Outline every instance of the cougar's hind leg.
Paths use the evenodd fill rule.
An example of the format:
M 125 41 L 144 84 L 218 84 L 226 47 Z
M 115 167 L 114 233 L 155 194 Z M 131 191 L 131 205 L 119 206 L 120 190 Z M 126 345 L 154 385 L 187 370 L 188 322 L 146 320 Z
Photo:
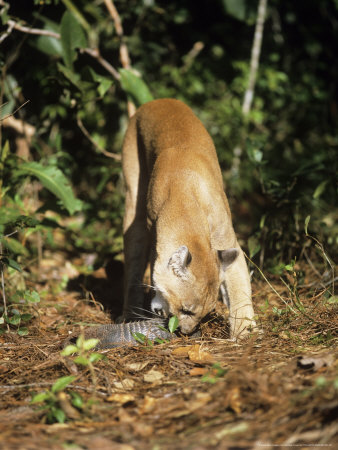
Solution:
M 245 336 L 251 329 L 255 328 L 254 313 L 251 296 L 251 287 L 249 275 L 243 252 L 240 249 L 240 253 L 236 261 L 225 271 L 225 279 L 226 293 L 223 285 L 221 288 L 221 293 L 224 301 L 227 305 L 229 309 L 229 317 L 231 337 L 237 339 Z
M 124 300 L 123 319 L 129 319 L 138 317 L 143 314 L 144 302 L 143 276 L 146 267 L 149 254 L 149 233 L 147 227 L 147 219 L 146 204 L 148 177 L 145 162 L 141 151 L 138 147 L 136 128 L 135 120 L 132 119 L 127 131 L 123 147 L 123 171 L 126 191 L 125 212 L 123 225 L 124 243 L 125 274 L 124 285 Z

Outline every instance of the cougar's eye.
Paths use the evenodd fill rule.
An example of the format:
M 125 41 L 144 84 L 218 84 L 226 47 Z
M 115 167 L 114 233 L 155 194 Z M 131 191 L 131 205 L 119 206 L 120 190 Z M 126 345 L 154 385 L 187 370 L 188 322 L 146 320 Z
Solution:
M 180 311 L 183 314 L 189 316 L 194 316 L 195 314 L 192 310 L 184 308 L 181 308 Z

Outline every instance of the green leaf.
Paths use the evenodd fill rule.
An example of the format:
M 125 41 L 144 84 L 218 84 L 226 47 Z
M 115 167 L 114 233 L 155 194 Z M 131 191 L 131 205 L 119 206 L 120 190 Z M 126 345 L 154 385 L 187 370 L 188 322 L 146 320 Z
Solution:
M 315 382 L 316 386 L 320 388 L 322 388 L 326 386 L 327 384 L 327 380 L 324 375 L 320 376 L 315 380 Z
M 3 164 L 5 161 L 9 153 L 10 148 L 9 146 L 9 142 L 7 139 L 5 143 L 3 146 L 1 151 L 0 152 L 0 176 L 3 169 Z M 2 112 L 2 107 L 1 110 L 1 117 L 3 117 Z
M 106 79 L 102 80 L 97 88 L 98 92 L 100 96 L 102 98 L 109 89 L 113 83 L 113 81 L 111 80 Z
M 19 215 L 13 220 L 7 223 L 6 222 L 6 226 L 13 228 L 22 228 L 20 229 L 27 228 L 33 228 L 40 224 L 40 221 L 32 217 L 24 215 Z
M 21 243 L 21 242 L 14 238 L 5 238 L 3 241 L 4 247 L 8 249 L 12 254 L 18 255 L 29 256 L 29 252 L 26 247 L 24 247 Z
M 179 323 L 179 321 L 177 317 L 176 316 L 172 316 L 169 321 L 168 327 L 170 332 L 173 333 L 175 332 L 178 327 Z
M 61 35 L 61 41 L 63 53 L 63 57 L 65 64 L 68 69 L 73 70 L 73 63 L 77 57 L 76 48 L 83 48 L 87 47 L 87 40 L 84 32 L 81 26 L 72 13 L 66 11 L 63 15 L 61 21 L 60 31 Z
M 85 341 L 83 334 L 80 334 L 77 339 L 76 344 L 76 346 L 80 349 L 84 348 L 83 347 L 84 339 Z
M 7 323 L 11 325 L 15 325 L 15 326 L 20 324 L 21 320 L 21 319 L 20 315 L 15 315 L 11 317 L 5 316 L 4 316 Z
M 100 340 L 98 339 L 92 338 L 84 341 L 83 345 L 83 349 L 86 350 L 90 350 L 97 346 Z
M 311 216 L 309 215 L 308 215 L 305 220 L 304 229 L 305 227 L 305 234 L 308 235 L 308 225 L 310 221 Z
M 71 391 L 70 393 L 71 397 L 71 402 L 74 407 L 81 409 L 83 408 L 83 400 L 81 396 L 81 395 L 76 392 Z
M 29 402 L 32 404 L 43 402 L 49 399 L 51 396 L 50 392 L 41 392 L 41 393 L 34 395 L 31 401 Z
M 144 81 L 131 70 L 127 69 L 118 69 L 121 76 L 121 85 L 124 91 L 130 96 L 132 101 L 138 106 L 139 106 L 154 99 L 153 97 Z
M 246 18 L 246 0 L 223 0 L 223 4 L 225 9 L 228 13 L 229 14 L 239 20 L 244 21 Z
M 81 80 L 81 78 L 79 74 L 75 73 L 71 70 L 63 65 L 59 63 L 57 65 L 58 70 L 77 88 L 81 91 L 83 91 L 83 86 Z
M 32 314 L 26 313 L 21 315 L 21 320 L 25 322 L 26 322 L 32 319 L 33 315 L 32 317 Z
M 27 301 L 30 303 L 39 303 L 40 301 L 40 297 L 38 292 L 36 291 L 31 291 L 28 290 L 24 291 L 23 295 L 26 301 Z
M 261 165 L 263 162 L 263 155 L 262 151 L 252 146 L 247 146 L 246 150 L 250 161 L 257 165 Z
M 82 207 L 82 202 L 75 198 L 69 182 L 60 170 L 54 166 L 43 166 L 42 164 L 35 162 L 22 163 L 16 173 L 20 175 L 23 174 L 37 177 L 43 185 L 46 188 L 54 194 L 61 202 L 62 206 L 66 208 L 69 214 L 73 214 L 77 211 L 80 211 Z
M 75 363 L 78 364 L 85 366 L 88 366 L 89 362 L 88 358 L 87 358 L 83 356 L 77 356 L 74 360 Z
M 315 190 L 314 195 L 313 193 L 313 198 L 316 199 L 320 197 L 323 193 L 324 192 L 327 185 L 329 181 L 330 180 L 324 180 L 319 184 Z
M 135 340 L 139 343 L 144 344 L 147 338 L 146 337 L 144 334 L 137 332 L 133 333 L 132 334 Z
M 62 45 L 60 39 L 54 38 L 50 36 L 39 36 L 35 42 L 35 47 L 42 52 L 48 55 L 62 57 Z M 33 13 L 34 18 L 44 23 L 44 30 L 53 31 L 51 32 L 60 33 L 60 27 L 59 23 L 55 22 L 48 18 L 38 13 Z
M 333 295 L 335 296 L 330 296 L 332 297 L 328 298 L 327 303 L 329 304 L 338 305 L 338 297 L 337 295 Z
M 250 258 L 252 258 L 260 251 L 261 247 L 261 246 L 258 239 L 255 235 L 251 236 L 250 236 L 248 240 L 248 244 L 249 254 Z
M 91 32 L 91 25 L 86 21 L 85 16 L 81 13 L 81 9 L 78 9 L 75 5 L 75 3 L 79 3 L 71 0 L 62 0 L 62 1 L 66 7 L 73 15 L 77 21 L 87 32 Z
M 156 338 L 155 338 L 154 342 L 159 343 L 157 344 L 162 344 L 167 343 L 170 341 L 166 339 Z
M 89 361 L 90 363 L 94 363 L 102 359 L 103 359 L 104 355 L 97 353 L 91 353 L 89 357 Z
M 75 345 L 69 345 L 65 347 L 63 351 L 61 351 L 61 355 L 64 356 L 69 356 L 73 354 L 78 352 L 78 347 Z
M 48 55 L 53 56 L 57 56 L 61 57 L 63 54 L 63 50 L 61 42 L 59 39 L 49 36 L 39 36 L 35 43 L 36 48 L 40 51 Z
M 59 392 L 63 390 L 71 383 L 76 379 L 76 376 L 65 376 L 60 378 L 52 385 L 51 392 L 55 393 Z
M 27 328 L 26 327 L 22 327 L 17 331 L 18 335 L 23 336 L 29 335 L 27 334 L 29 333 Z
M 98 85 L 97 89 L 100 96 L 101 97 L 105 96 L 104 95 L 111 86 L 113 84 L 113 80 L 98 74 L 90 67 L 89 66 L 89 71 L 94 82 L 98 83 Z
M 66 415 L 62 409 L 56 408 L 53 411 L 53 415 L 56 420 L 60 423 L 64 423 L 66 419 Z
M 22 272 L 22 270 L 20 266 L 17 262 L 12 259 L 8 258 L 2 258 L 0 261 L 7 266 L 12 268 L 20 272 Z

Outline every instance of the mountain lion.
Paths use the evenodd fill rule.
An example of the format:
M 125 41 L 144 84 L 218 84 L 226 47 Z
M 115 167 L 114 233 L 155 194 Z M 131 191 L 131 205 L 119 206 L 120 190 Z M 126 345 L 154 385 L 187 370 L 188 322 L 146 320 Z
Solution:
M 155 295 L 151 302 L 152 312 L 166 316 L 174 315 L 178 317 L 181 331 L 186 334 L 192 333 L 203 317 L 213 310 L 220 295 L 229 308 L 231 337 L 237 338 L 247 333 L 254 324 L 250 281 L 244 256 L 234 233 L 228 201 L 224 192 L 221 172 L 212 140 L 205 128 L 189 107 L 179 101 L 171 99 L 160 99 L 144 104 L 131 119 L 126 134 L 123 147 L 123 170 L 126 187 L 126 199 L 124 223 L 125 284 L 124 319 L 130 319 L 139 316 L 144 310 L 144 304 L 142 282 L 147 263 L 150 259 L 152 284 Z

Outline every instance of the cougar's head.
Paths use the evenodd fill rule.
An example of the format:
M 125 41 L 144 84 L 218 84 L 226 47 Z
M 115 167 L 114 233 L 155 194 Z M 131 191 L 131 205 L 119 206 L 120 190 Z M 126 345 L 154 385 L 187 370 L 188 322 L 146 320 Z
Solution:
M 220 283 L 220 270 L 225 270 L 234 262 L 238 255 L 238 250 L 234 248 L 220 251 L 209 251 L 205 253 L 198 251 L 190 253 L 188 247 L 183 245 L 176 250 L 166 261 L 156 261 L 154 266 L 153 275 L 153 280 L 156 294 L 151 303 L 151 308 L 154 313 L 164 316 L 174 315 L 178 317 L 180 329 L 184 334 L 188 334 L 192 333 L 203 317 L 213 310 L 216 304 Z

